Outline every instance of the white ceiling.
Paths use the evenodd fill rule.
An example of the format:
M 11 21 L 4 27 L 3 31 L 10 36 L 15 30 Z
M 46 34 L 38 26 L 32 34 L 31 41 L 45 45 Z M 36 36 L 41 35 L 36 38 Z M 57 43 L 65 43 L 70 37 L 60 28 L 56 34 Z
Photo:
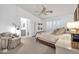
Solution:
M 42 19 L 46 18 L 51 17 L 58 17 L 67 15 L 72 14 L 74 14 L 75 5 L 73 4 L 45 4 L 46 8 L 49 10 L 53 10 L 53 13 L 51 14 L 46 15 L 48 16 L 43 15 L 39 15 L 39 14 L 42 9 L 42 5 L 40 4 L 19 4 L 18 6 L 26 10 L 36 16 L 40 18 L 44 18 Z

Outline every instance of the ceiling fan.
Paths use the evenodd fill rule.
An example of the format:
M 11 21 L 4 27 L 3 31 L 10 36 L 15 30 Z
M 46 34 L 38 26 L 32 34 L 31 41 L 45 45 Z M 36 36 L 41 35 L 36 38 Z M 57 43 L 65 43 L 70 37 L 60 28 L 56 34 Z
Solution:
M 42 11 L 41 9 L 40 14 L 48 15 L 49 14 L 54 12 L 52 10 L 48 10 L 43 4 L 42 7 Z

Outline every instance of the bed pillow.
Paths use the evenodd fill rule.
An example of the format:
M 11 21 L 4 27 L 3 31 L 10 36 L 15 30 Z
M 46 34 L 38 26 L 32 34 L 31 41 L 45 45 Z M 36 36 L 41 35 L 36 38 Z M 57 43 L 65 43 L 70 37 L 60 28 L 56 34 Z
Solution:
M 53 34 L 57 35 L 66 33 L 66 29 L 63 27 L 61 28 L 57 28 L 59 29 L 54 30 Z

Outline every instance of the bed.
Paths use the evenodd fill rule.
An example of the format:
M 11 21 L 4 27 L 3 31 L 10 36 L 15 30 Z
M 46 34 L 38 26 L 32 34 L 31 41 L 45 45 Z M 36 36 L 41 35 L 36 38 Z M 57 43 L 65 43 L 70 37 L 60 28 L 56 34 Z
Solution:
M 58 37 L 61 35 L 55 35 L 48 33 L 40 33 L 42 34 L 37 34 L 36 36 L 36 40 L 40 41 L 42 43 L 51 47 L 55 48 L 55 46 L 54 46 L 58 39 Z
M 53 48 L 55 48 L 55 45 L 56 43 L 59 39 L 58 38 L 62 37 L 63 34 L 64 36 L 65 30 L 64 28 L 60 28 L 62 29 L 57 30 L 59 29 L 56 30 L 52 33 L 43 32 L 41 33 L 37 33 L 36 38 L 36 40 L 40 42 Z

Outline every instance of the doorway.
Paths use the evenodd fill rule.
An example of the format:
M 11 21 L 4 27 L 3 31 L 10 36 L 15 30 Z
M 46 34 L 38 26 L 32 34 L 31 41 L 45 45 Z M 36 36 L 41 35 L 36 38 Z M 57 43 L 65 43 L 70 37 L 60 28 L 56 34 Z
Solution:
M 20 21 L 21 25 L 21 36 L 23 36 L 30 37 L 31 35 L 31 24 L 30 19 L 24 18 L 22 17 Z

